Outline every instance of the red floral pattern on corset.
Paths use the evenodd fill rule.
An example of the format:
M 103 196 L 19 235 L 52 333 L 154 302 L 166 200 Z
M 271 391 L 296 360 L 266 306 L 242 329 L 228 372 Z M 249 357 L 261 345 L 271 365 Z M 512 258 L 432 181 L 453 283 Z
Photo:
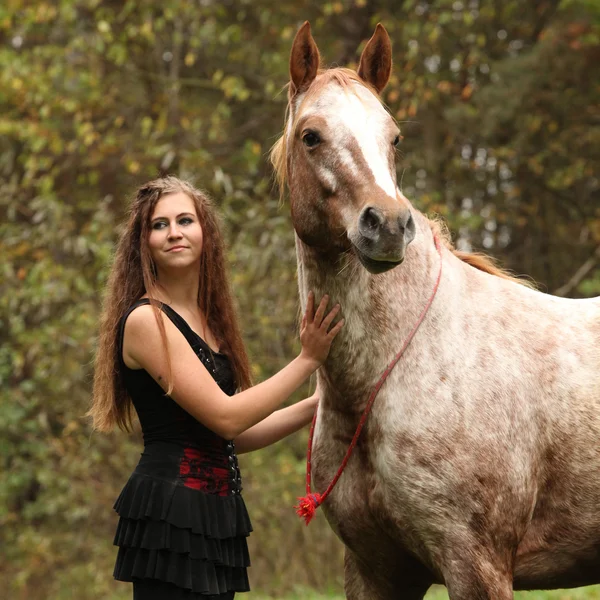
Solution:
M 223 496 L 229 495 L 230 485 L 230 471 L 228 468 L 228 457 L 225 455 L 219 456 L 212 453 L 204 452 L 194 448 L 185 448 L 180 462 L 179 473 L 183 481 L 184 486 L 212 494 Z

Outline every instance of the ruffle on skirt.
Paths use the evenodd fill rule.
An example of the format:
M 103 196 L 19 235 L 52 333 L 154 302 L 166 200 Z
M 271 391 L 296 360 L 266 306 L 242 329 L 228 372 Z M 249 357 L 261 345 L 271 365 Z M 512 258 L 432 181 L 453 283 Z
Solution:
M 153 579 L 170 583 L 182 589 L 183 598 L 192 597 L 196 594 L 205 595 L 223 594 L 229 591 L 249 591 L 246 569 L 250 564 L 246 540 L 252 528 L 244 501 L 238 493 L 227 496 L 212 495 L 172 482 L 137 473 L 133 473 L 113 507 L 120 517 L 114 543 L 119 549 L 114 572 L 116 580 L 127 581 Z

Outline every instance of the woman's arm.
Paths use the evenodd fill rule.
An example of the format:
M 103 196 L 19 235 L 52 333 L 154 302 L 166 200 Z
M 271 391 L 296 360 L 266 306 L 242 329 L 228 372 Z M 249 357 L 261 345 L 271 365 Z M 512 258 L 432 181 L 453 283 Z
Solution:
M 326 358 L 333 340 L 343 325 L 343 319 L 329 329 L 339 309 L 338 304 L 325 316 L 328 297 L 324 297 L 314 312 L 314 297 L 310 294 L 300 334 L 302 350 L 299 356 L 271 378 L 251 388 L 230 397 L 223 392 L 200 361 L 183 335 L 170 320 L 161 314 L 165 327 L 172 368 L 173 388 L 171 397 L 195 418 L 217 434 L 227 439 L 233 439 L 266 418 L 296 391 Z M 163 389 L 167 389 L 165 351 L 152 307 L 147 305 L 136 308 L 130 315 L 125 323 L 123 358 L 130 367 L 144 368 Z
M 259 423 L 240 434 L 235 440 L 236 452 L 240 454 L 260 449 L 277 442 L 300 429 L 311 422 L 317 405 L 318 399 L 316 391 L 314 395 L 285 408 L 276 411 Z

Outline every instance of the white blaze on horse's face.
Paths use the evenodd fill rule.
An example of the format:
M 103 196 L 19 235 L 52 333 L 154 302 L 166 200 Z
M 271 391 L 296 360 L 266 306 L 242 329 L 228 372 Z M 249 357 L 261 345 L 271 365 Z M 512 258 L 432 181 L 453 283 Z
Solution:
M 400 136 L 399 129 L 376 95 L 386 84 L 391 66 L 391 53 L 387 34 L 381 27 L 364 49 L 358 74 L 344 69 L 334 69 L 317 74 L 318 52 L 308 28 L 303 28 L 295 40 L 291 58 L 292 91 L 290 95 L 290 112 L 284 147 L 287 153 L 287 171 L 294 227 L 301 240 L 307 245 L 327 253 L 341 253 L 351 250 L 370 272 L 379 274 L 403 262 L 406 248 L 415 236 L 415 226 L 408 201 L 399 191 L 396 184 L 395 148 Z
M 333 78 L 317 95 L 297 99 L 291 121 L 295 123 L 288 131 L 287 146 L 293 156 L 290 177 L 295 225 L 301 239 L 310 245 L 323 246 L 323 241 L 332 241 L 339 246 L 350 245 L 364 266 L 373 273 L 383 272 L 402 262 L 406 246 L 414 239 L 415 229 L 408 202 L 396 186 L 395 147 L 400 133 L 395 123 L 374 94 L 359 82 L 352 82 L 346 89 Z M 318 223 L 306 217 L 309 211 L 319 215 Z M 311 222 L 317 227 L 311 229 Z
M 313 102 L 302 111 L 302 131 L 312 130 L 311 117 L 315 117 L 317 130 L 321 121 L 323 130 L 320 142 L 328 147 L 320 153 L 328 153 L 327 163 L 339 163 L 341 176 L 356 178 L 363 176 L 361 169 L 367 168 L 369 172 L 367 176 L 381 191 L 395 200 L 397 192 L 393 162 L 390 166 L 390 155 L 393 155 L 393 142 L 400 133 L 392 120 L 373 93 L 358 83 L 354 83 L 351 90 L 345 90 L 334 82 L 319 96 L 318 101 Z M 316 174 L 324 179 L 323 183 L 331 187 L 331 191 L 335 193 L 337 185 L 337 175 L 325 162 L 316 158 L 314 164 Z M 392 142 L 388 139 L 391 132 Z

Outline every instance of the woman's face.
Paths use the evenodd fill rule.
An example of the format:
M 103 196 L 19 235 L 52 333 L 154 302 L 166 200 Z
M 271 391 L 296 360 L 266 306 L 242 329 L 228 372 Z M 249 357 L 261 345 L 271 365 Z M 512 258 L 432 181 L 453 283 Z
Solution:
M 150 252 L 158 271 L 187 268 L 198 263 L 203 247 L 203 232 L 198 218 L 193 200 L 186 194 L 182 192 L 176 192 L 162 197 L 157 203 L 151 216 L 149 240 L 148 240 Z

